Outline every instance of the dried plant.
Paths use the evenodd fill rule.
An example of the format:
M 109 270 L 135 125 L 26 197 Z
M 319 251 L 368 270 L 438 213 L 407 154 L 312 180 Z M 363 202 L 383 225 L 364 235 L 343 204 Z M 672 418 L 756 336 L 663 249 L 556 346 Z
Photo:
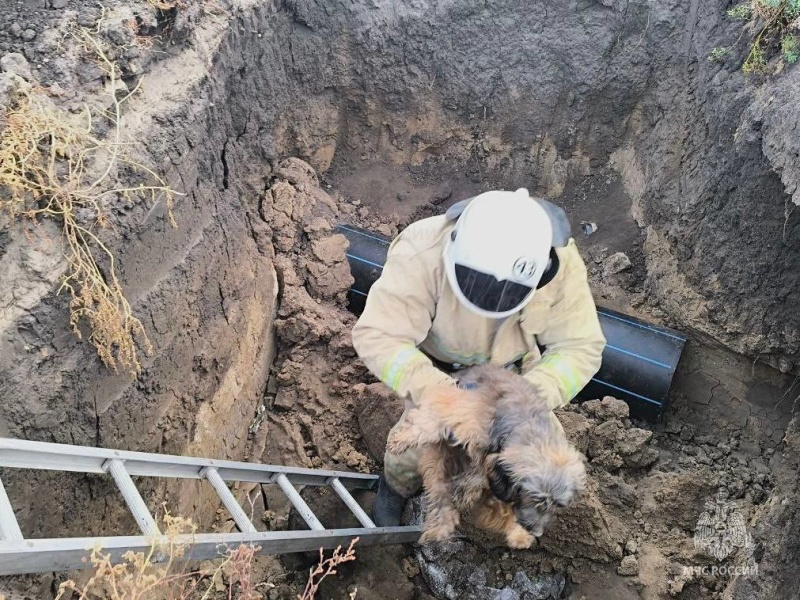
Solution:
M 336 575 L 338 565 L 348 562 L 354 561 L 356 557 L 353 547 L 358 542 L 359 538 L 354 538 L 350 543 L 346 551 L 342 554 L 342 547 L 338 546 L 330 557 L 326 559 L 322 549 L 319 550 L 320 556 L 319 561 L 315 568 L 310 570 L 306 587 L 302 595 L 298 595 L 298 600 L 314 600 L 315 596 L 322 581 L 330 575 Z M 351 599 L 355 598 L 355 591 L 349 595 Z
M 120 561 L 113 560 L 112 555 L 99 548 L 93 549 L 89 558 L 92 569 L 91 575 L 82 584 L 71 579 L 60 584 L 55 600 L 222 600 L 260 600 L 265 597 L 262 591 L 275 587 L 270 582 L 256 582 L 253 571 L 255 555 L 262 549 L 258 546 L 245 544 L 227 549 L 214 568 L 186 569 L 178 565 L 186 565 L 187 551 L 193 542 L 197 528 L 191 520 L 170 515 L 165 509 L 163 534 L 155 539 L 147 552 L 126 552 Z M 325 558 L 324 553 L 320 548 L 319 563 L 310 571 L 303 594 L 297 596 L 298 600 L 314 600 L 321 583 L 326 577 L 336 574 L 338 565 L 356 560 L 354 546 L 359 540 L 355 537 L 343 553 L 341 546 L 337 547 L 329 558 Z M 355 600 L 356 590 L 349 594 L 350 600 Z
M 170 221 L 175 227 L 171 209 L 176 193 L 159 174 L 131 156 L 130 147 L 122 137 L 122 106 L 138 89 L 119 95 L 120 80 L 118 67 L 108 56 L 106 48 L 87 28 L 76 28 L 69 33 L 85 50 L 97 59 L 106 72 L 110 111 L 93 111 L 86 107 L 79 116 L 58 109 L 44 96 L 29 88 L 21 90 L 18 102 L 5 116 L 5 127 L 0 135 L 0 210 L 15 218 L 23 217 L 35 225 L 41 218 L 60 221 L 69 267 L 59 289 L 70 292 L 70 322 L 75 333 L 82 338 L 80 323 L 88 324 L 89 338 L 104 364 L 112 369 L 122 368 L 135 377 L 141 369 L 138 353 L 139 343 L 148 355 L 153 349 L 140 320 L 134 315 L 120 283 L 115 256 L 100 234 L 100 230 L 109 228 L 108 210 L 111 202 L 132 203 L 138 200 L 165 201 Z M 123 172 L 138 183 L 119 186 L 118 175 Z M 109 134 L 99 133 L 107 128 Z
M 164 534 L 153 542 L 148 552 L 128 552 L 124 554 L 121 562 L 116 562 L 99 548 L 93 549 L 89 560 L 94 571 L 83 585 L 69 579 L 60 585 L 55 600 L 209 600 L 219 598 L 242 600 L 259 600 L 263 597 L 252 577 L 253 559 L 260 548 L 250 545 L 244 545 L 228 550 L 214 569 L 181 570 L 178 566 L 186 557 L 186 552 L 197 528 L 190 520 L 165 513 L 163 520 L 166 528 Z

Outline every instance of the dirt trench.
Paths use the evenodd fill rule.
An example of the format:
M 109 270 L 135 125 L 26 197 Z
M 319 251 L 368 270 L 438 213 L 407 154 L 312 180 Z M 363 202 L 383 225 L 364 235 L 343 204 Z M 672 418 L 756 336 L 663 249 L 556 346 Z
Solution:
M 668 419 L 657 426 L 630 422 L 617 404 L 570 409 L 561 417 L 586 444 L 594 482 L 584 503 L 562 518 L 536 551 L 519 556 L 482 539 L 431 555 L 397 547 L 364 555 L 339 583 L 360 587 L 360 597 L 497 597 L 644 598 L 789 597 L 798 536 L 790 528 L 797 505 L 793 378 L 800 348 L 797 189 L 797 71 L 762 80 L 748 79 L 737 69 L 746 46 L 739 44 L 722 63 L 706 60 L 711 48 L 735 43 L 742 25 L 726 18 L 722 3 L 629 1 L 366 2 L 187 2 L 162 12 L 143 2 L 106 1 L 107 11 L 70 0 L 24 3 L 0 16 L 0 53 L 20 52 L 28 61 L 32 79 L 69 111 L 102 92 L 104 73 L 65 37 L 65 22 L 93 28 L 115 48 L 128 90 L 140 85 L 128 109 L 125 132 L 184 195 L 176 204 L 177 229 L 169 228 L 163 204 L 112 207 L 118 236 L 112 238 L 128 294 L 156 347 L 137 380 L 110 373 L 69 328 L 66 297 L 53 295 L 64 264 L 55 228 L 38 246 L 13 223 L 0 232 L 0 431 L 3 435 L 58 442 L 374 471 L 379 465 L 386 429 L 399 407 L 356 360 L 348 338 L 354 318 L 343 306 L 348 280 L 343 241 L 330 232 L 339 219 L 393 235 L 414 218 L 440 212 L 452 202 L 485 189 L 526 187 L 565 206 L 574 223 L 596 222 L 597 233 L 578 237 L 599 303 L 689 332 L 693 337 L 679 371 Z M 25 535 L 81 535 L 133 531 L 132 521 L 112 501 L 115 490 L 100 478 L 21 476 L 4 474 Z M 753 544 L 732 554 L 727 564 L 758 567 L 758 575 L 709 575 L 690 568 L 716 564 L 692 544 L 698 518 L 721 486 L 746 520 Z M 141 482 L 147 499 L 210 525 L 218 514 L 210 492 L 197 486 Z M 289 516 L 285 500 L 270 492 L 262 498 L 266 527 L 285 527 Z M 285 594 L 298 579 L 289 566 L 269 562 L 269 571 Z M 605 260 L 625 251 L 631 267 L 618 273 Z M 481 572 L 465 590 L 452 585 L 476 564 Z

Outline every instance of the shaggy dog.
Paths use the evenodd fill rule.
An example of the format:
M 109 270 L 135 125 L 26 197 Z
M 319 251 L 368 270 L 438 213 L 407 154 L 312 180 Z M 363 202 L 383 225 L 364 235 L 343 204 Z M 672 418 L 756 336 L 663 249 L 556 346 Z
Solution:
M 474 523 L 481 528 L 504 535 L 511 548 L 528 548 L 543 531 L 555 508 L 569 505 L 575 495 L 584 488 L 586 475 L 583 456 L 570 444 L 536 388 L 524 379 L 497 366 L 483 365 L 458 372 L 459 388 L 447 386 L 432 390 L 420 399 L 419 405 L 408 412 L 403 426 L 392 432 L 387 444 L 390 452 L 399 453 L 415 448 L 420 450 L 419 468 L 425 492 L 426 516 L 421 543 L 450 539 L 460 521 L 460 513 L 471 513 Z

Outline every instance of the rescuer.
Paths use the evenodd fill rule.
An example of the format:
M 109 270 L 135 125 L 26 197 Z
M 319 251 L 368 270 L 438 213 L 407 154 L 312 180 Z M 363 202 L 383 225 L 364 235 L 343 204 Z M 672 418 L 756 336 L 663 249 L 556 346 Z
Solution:
M 425 387 L 446 384 L 457 386 L 453 373 L 466 366 L 488 363 L 506 365 L 539 387 L 551 409 L 566 405 L 598 371 L 605 342 L 588 282 L 586 267 L 571 236 L 566 213 L 548 201 L 531 197 L 525 188 L 514 192 L 490 191 L 452 206 L 445 215 L 420 220 L 408 226 L 392 243 L 380 278 L 371 287 L 365 308 L 352 333 L 354 348 L 369 370 L 405 400 L 407 409 L 419 400 Z M 416 451 L 395 455 L 387 453 L 372 516 L 378 526 L 398 526 L 407 500 L 420 490 Z

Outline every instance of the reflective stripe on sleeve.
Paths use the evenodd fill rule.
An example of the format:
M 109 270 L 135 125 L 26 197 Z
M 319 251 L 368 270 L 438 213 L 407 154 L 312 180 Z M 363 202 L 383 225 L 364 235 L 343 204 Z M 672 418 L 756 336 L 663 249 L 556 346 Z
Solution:
M 426 360 L 424 354 L 413 346 L 398 351 L 391 360 L 384 365 L 381 376 L 381 380 L 392 389 L 397 392 L 402 381 L 412 367 L 422 361 Z
M 572 366 L 569 360 L 564 358 L 556 353 L 548 355 L 546 353 L 539 362 L 532 368 L 536 371 L 545 372 L 556 379 L 566 392 L 567 400 L 571 400 L 582 389 L 585 384 L 580 370 Z

